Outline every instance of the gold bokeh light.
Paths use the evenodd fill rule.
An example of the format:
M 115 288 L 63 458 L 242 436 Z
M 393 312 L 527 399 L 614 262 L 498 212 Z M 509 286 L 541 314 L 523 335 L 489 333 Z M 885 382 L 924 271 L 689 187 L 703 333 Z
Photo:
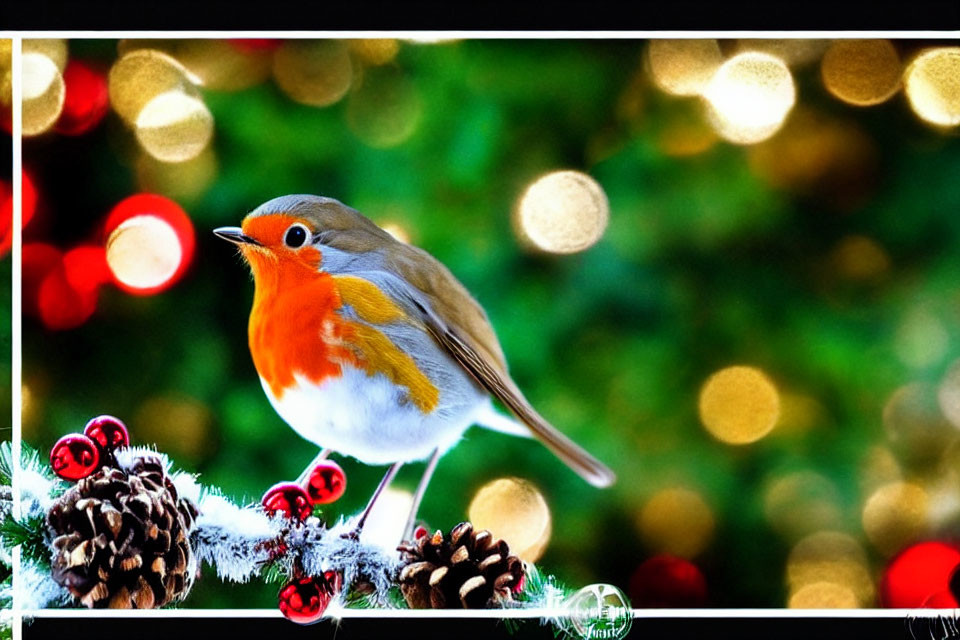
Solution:
M 698 492 L 680 487 L 663 489 L 655 494 L 644 504 L 639 514 L 637 525 L 644 543 L 651 551 L 668 553 L 685 558 L 692 558 L 700 554 L 712 542 L 715 526 L 715 520 L 711 509 Z
M 819 581 L 802 586 L 791 594 L 788 600 L 788 608 L 797 609 L 845 609 L 858 608 L 860 604 L 854 591 L 849 587 L 835 582 Z
M 902 480 L 903 475 L 899 463 L 890 449 L 876 444 L 868 450 L 859 467 L 858 481 L 864 494 L 868 494 L 885 485 Z
M 12 40 L 8 39 L 0 39 L 0 104 L 5 109 L 9 109 L 12 103 Z
M 889 40 L 881 39 L 857 39 L 834 41 L 823 57 L 821 63 L 821 77 L 824 85 L 831 94 L 846 103 L 857 106 L 869 106 L 884 102 L 893 96 L 901 85 L 901 62 L 896 49 Z
M 218 39 L 191 39 L 173 40 L 125 39 L 118 42 L 118 52 L 121 57 L 132 51 L 146 49 L 153 49 L 165 52 L 182 64 L 188 72 L 192 82 L 205 88 L 224 91 L 237 91 L 257 85 L 269 78 L 271 72 L 272 56 L 268 50 L 250 49 L 243 49 L 226 40 Z
M 783 61 L 766 53 L 748 51 L 730 58 L 719 67 L 704 91 L 710 121 L 719 135 L 728 141 L 737 144 L 753 144 L 769 138 L 781 127 L 795 102 L 795 88 L 791 72 Z
M 579 171 L 566 170 L 553 172 L 540 177 L 528 187 L 521 197 L 516 212 L 519 231 L 523 239 L 542 251 L 563 254 L 580 252 L 592 246 L 602 237 L 609 219 L 609 204 L 603 188 L 591 177 Z
M 776 424 L 780 410 L 779 394 L 775 386 L 763 372 L 756 368 L 748 366 L 731 366 L 714 373 L 704 384 L 699 397 L 699 415 L 702 423 L 710 433 L 720 441 L 730 444 L 746 444 L 754 442 L 766 436 Z
M 734 47 L 736 54 L 749 51 L 766 53 L 781 60 L 790 67 L 802 67 L 819 59 L 829 45 L 830 40 L 818 39 L 800 39 L 796 38 L 776 39 L 751 38 L 737 40 Z
M 34 53 L 39 54 L 50 59 L 55 65 L 60 73 L 64 72 L 68 59 L 68 45 L 66 40 L 62 39 L 24 39 L 22 42 L 22 54 Z
M 334 104 L 342 98 L 350 88 L 353 80 L 353 69 L 347 45 L 340 41 L 330 40 L 287 40 L 275 51 L 273 61 L 273 74 L 278 86 L 292 99 L 303 104 L 320 107 Z
M 137 289 L 148 289 L 160 286 L 169 280 L 176 272 L 180 265 L 183 255 L 181 244 L 174 229 L 166 222 L 157 216 L 149 215 L 139 215 L 127 219 L 116 228 L 109 236 L 106 247 L 106 260 L 111 271 L 120 282 Z
M 871 543 L 882 555 L 891 556 L 901 550 L 905 545 L 916 540 L 925 534 L 930 505 L 929 497 L 926 491 L 918 485 L 907 482 L 895 482 L 880 487 L 868 498 L 864 506 L 862 516 L 863 529 Z
M 524 561 L 534 562 L 542 555 L 549 541 L 552 525 L 552 518 L 547 504 L 539 490 L 526 480 L 510 477 L 495 480 L 478 489 L 468 508 L 468 517 L 476 529 L 487 529 L 495 536 L 506 541 L 513 552 Z
M 357 39 L 348 41 L 348 45 L 350 50 L 356 57 L 360 61 L 367 65 L 376 66 L 383 65 L 393 61 L 399 51 L 400 45 L 399 41 L 395 39 L 385 38 L 374 38 L 370 39 Z
M 831 593 L 835 596 L 840 593 L 841 589 L 812 589 L 799 596 L 803 588 L 826 582 L 854 594 L 855 603 L 851 604 L 846 597 L 838 599 L 850 606 L 872 607 L 876 591 L 869 567 L 866 554 L 860 544 L 848 534 L 835 531 L 819 531 L 803 538 L 792 548 L 787 561 L 787 582 L 791 593 L 788 602 L 792 601 L 794 596 L 798 596 L 796 603 L 790 603 L 790 607 L 799 607 L 801 602 L 808 602 L 814 599 L 829 600 L 825 595 Z
M 716 39 L 655 39 L 650 41 L 646 51 L 646 61 L 653 81 L 664 92 L 679 96 L 696 96 L 702 93 L 723 59 Z
M 904 87 L 911 107 L 918 117 L 927 122 L 941 127 L 952 127 L 960 124 L 960 47 L 938 47 L 923 52 L 910 63 L 904 74 Z
M 143 106 L 135 122 L 136 137 L 145 151 L 159 160 L 166 162 L 183 162 L 196 157 L 208 146 L 213 133 L 213 117 L 203 101 L 197 97 L 178 91 L 169 91 L 156 96 Z
M 937 389 L 933 384 L 917 382 L 904 385 L 893 392 L 885 404 L 882 415 L 887 438 L 893 450 L 901 459 L 904 464 L 914 469 L 923 469 L 939 457 L 945 447 L 956 435 L 956 431 L 950 425 L 940 412 Z
M 166 53 L 151 49 L 132 50 L 121 57 L 111 67 L 108 78 L 108 89 L 112 108 L 129 124 L 134 127 L 144 108 L 159 95 L 173 93 L 182 93 L 190 95 L 199 100 L 199 96 L 186 68 L 175 59 Z
M 48 131 L 58 119 L 63 107 L 65 96 L 65 86 L 60 70 L 52 59 L 43 53 L 31 52 L 23 54 L 21 59 L 22 67 L 22 131 L 24 136 L 35 136 Z

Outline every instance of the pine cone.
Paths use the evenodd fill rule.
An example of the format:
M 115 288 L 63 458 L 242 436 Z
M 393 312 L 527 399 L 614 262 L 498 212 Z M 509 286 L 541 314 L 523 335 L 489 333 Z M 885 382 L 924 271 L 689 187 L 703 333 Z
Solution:
M 410 608 L 486 608 L 512 600 L 513 590 L 521 585 L 524 575 L 524 565 L 518 557 L 510 555 L 506 542 L 495 539 L 488 530 L 474 531 L 471 523 L 465 522 L 454 527 L 447 539 L 439 530 L 431 536 L 427 535 L 420 538 L 413 544 L 400 546 L 405 562 L 399 577 L 401 591 Z
M 157 608 L 186 595 L 195 577 L 190 571 L 192 552 L 189 541 L 189 531 L 198 513 L 191 501 L 181 498 L 158 458 L 146 456 L 136 460 L 129 472 L 113 467 L 104 467 L 89 477 L 82 479 L 58 499 L 47 515 L 47 522 L 54 532 L 52 570 L 53 578 L 89 608 Z

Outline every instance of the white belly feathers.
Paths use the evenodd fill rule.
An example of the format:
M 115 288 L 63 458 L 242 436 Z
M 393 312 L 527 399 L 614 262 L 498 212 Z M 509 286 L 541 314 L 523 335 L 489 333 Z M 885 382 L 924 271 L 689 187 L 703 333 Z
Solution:
M 445 451 L 454 445 L 462 434 L 489 405 L 489 399 L 478 391 L 471 399 L 461 397 L 455 406 L 442 406 L 430 414 L 423 414 L 408 398 L 406 389 L 393 383 L 383 374 L 370 375 L 352 366 L 344 365 L 341 376 L 328 378 L 316 384 L 299 375 L 295 376 L 296 384 L 286 389 L 280 398 L 275 397 L 267 383 L 261 378 L 264 390 L 275 410 L 299 435 L 323 448 L 354 457 L 366 464 L 386 464 L 398 461 L 408 462 L 427 458 L 436 447 Z

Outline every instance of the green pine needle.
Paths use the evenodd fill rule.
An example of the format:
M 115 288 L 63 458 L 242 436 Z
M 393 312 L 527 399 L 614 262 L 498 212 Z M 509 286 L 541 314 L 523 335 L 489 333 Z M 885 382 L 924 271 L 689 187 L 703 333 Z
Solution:
M 0 525 L 0 541 L 6 549 L 10 550 L 19 545 L 24 557 L 43 566 L 49 566 L 49 556 L 50 552 L 45 543 L 45 524 L 43 516 L 37 516 L 21 521 L 11 518 L 5 519 Z
M 9 486 L 12 482 L 13 468 L 13 460 L 12 443 L 8 441 L 4 441 L 0 446 L 0 484 Z
M 347 594 L 344 600 L 344 606 L 353 609 L 372 609 L 376 608 L 399 609 L 407 609 L 409 608 L 398 587 L 392 587 L 385 595 L 383 600 L 379 599 L 376 594 L 359 592 L 355 589 L 351 589 Z

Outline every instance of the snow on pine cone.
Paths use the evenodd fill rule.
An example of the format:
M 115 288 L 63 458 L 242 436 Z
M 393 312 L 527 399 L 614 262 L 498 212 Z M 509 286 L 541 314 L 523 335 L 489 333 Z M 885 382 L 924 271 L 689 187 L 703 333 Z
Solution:
M 507 543 L 497 539 L 487 530 L 474 531 L 472 523 L 464 522 L 453 528 L 447 538 L 439 530 L 432 535 L 424 535 L 413 543 L 400 546 L 404 556 L 404 564 L 399 577 L 401 591 L 410 608 L 485 608 L 511 601 L 514 593 L 522 588 L 525 566 L 517 556 L 510 555 Z
M 159 459 L 146 455 L 135 459 L 129 470 L 113 467 L 104 467 L 80 481 L 61 496 L 50 509 L 46 520 L 54 532 L 52 568 L 53 578 L 89 608 L 156 608 L 186 596 L 194 580 L 189 532 L 198 513 L 191 501 L 181 498 Z

